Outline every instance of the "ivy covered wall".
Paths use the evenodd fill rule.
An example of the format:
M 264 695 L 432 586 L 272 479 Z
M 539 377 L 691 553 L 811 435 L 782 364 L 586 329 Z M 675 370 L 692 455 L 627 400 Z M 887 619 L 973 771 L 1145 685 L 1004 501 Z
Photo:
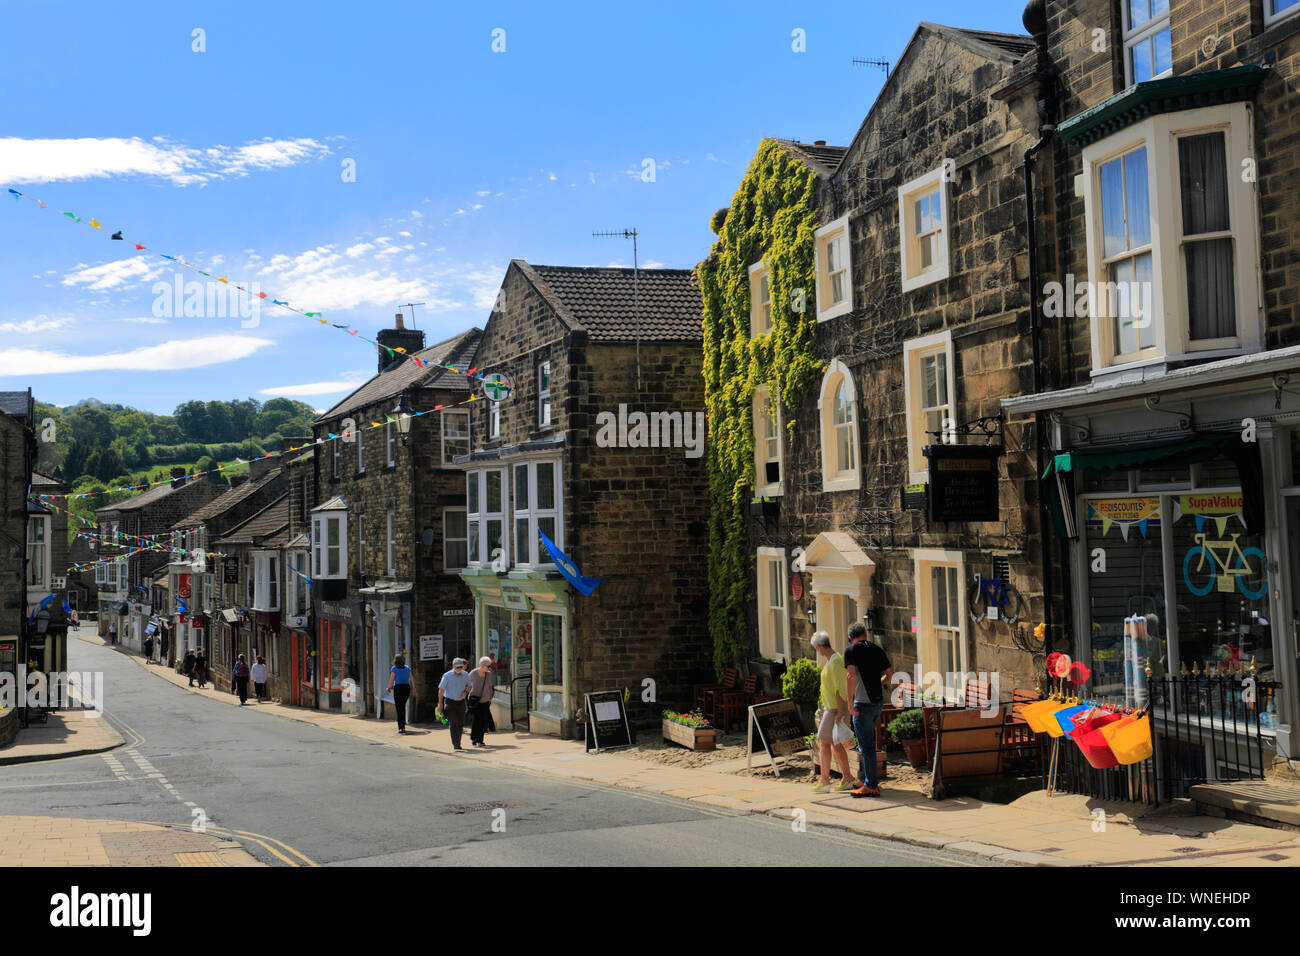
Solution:
M 815 353 L 814 231 L 818 226 L 816 174 L 779 142 L 763 140 L 727 210 L 716 213 L 710 226 L 718 236 L 707 259 L 695 268 L 703 299 L 705 400 L 710 430 L 708 461 L 711 502 L 709 532 L 709 625 L 717 676 L 749 649 L 748 613 L 753 601 L 754 558 L 747 545 L 747 512 L 755 482 L 752 400 L 757 387 L 768 386 L 774 398 L 779 395 L 786 427 L 792 432 L 802 426 L 792 413 L 825 366 Z M 768 265 L 772 326 L 770 333 L 751 337 L 749 266 L 761 259 Z

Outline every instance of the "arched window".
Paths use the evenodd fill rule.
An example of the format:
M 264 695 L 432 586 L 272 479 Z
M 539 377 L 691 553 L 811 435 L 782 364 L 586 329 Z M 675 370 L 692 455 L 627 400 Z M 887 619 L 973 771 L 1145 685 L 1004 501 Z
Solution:
M 765 497 L 777 496 L 782 493 L 782 472 L 783 456 L 779 399 L 773 401 L 772 392 L 766 387 L 761 387 L 756 390 L 753 401 L 753 423 L 755 466 L 755 495 Z
M 858 489 L 861 483 L 856 389 L 850 373 L 841 361 L 833 360 L 823 380 L 819 401 L 823 471 L 823 491 L 833 491 Z

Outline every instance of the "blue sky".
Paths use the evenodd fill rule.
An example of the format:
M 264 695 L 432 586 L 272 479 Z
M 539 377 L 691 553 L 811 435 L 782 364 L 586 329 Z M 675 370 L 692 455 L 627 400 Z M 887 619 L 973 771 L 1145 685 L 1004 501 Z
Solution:
M 415 319 L 430 343 L 485 320 L 509 259 L 572 265 L 632 265 L 629 242 L 591 237 L 591 231 L 636 226 L 643 265 L 690 268 L 707 253 L 711 212 L 727 203 L 763 135 L 846 145 L 883 85 L 883 72 L 851 64 L 852 57 L 897 60 L 919 21 L 1021 33 L 1019 0 L 981 5 L 929 0 L 922 5 L 839 3 L 474 4 L 402 3 L 43 4 L 10 10 L 0 48 L 6 122 L 0 128 L 0 188 L 11 187 L 104 226 L 98 231 L 21 200 L 0 199 L 0 389 L 33 388 L 39 399 L 64 406 L 87 396 L 169 414 L 182 400 L 290 396 L 323 409 L 375 371 L 372 349 L 335 329 L 267 305 L 256 318 L 186 315 L 155 288 L 207 280 L 152 254 L 168 252 L 211 272 L 369 333 L 391 324 L 399 303 L 420 302 Z M 795 29 L 804 30 L 806 53 L 791 50 Z M 117 229 L 149 250 L 108 239 Z M 504 52 L 493 52 L 494 30 L 504 30 Z M 642 180 L 646 159 L 655 161 L 654 182 Z

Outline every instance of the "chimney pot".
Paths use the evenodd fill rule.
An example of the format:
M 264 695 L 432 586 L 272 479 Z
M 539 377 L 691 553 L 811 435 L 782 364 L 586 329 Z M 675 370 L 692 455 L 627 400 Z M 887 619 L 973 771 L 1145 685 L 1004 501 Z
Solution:
M 826 146 L 826 140 L 818 140 L 814 142 L 814 145 L 819 146 Z
M 404 329 L 403 315 L 401 313 L 397 313 L 395 317 L 395 328 L 399 330 Z

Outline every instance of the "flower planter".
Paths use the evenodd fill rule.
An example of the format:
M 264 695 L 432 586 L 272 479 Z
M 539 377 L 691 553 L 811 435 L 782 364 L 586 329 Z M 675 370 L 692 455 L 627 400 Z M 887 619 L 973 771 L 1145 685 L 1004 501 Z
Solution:
M 662 728 L 663 738 L 667 741 L 683 745 L 693 750 L 708 751 L 716 749 L 716 728 L 697 728 L 678 723 L 664 718 L 662 722 Z
M 902 742 L 908 761 L 913 768 L 921 768 L 927 764 L 926 742 L 923 737 L 914 739 L 904 740 Z

